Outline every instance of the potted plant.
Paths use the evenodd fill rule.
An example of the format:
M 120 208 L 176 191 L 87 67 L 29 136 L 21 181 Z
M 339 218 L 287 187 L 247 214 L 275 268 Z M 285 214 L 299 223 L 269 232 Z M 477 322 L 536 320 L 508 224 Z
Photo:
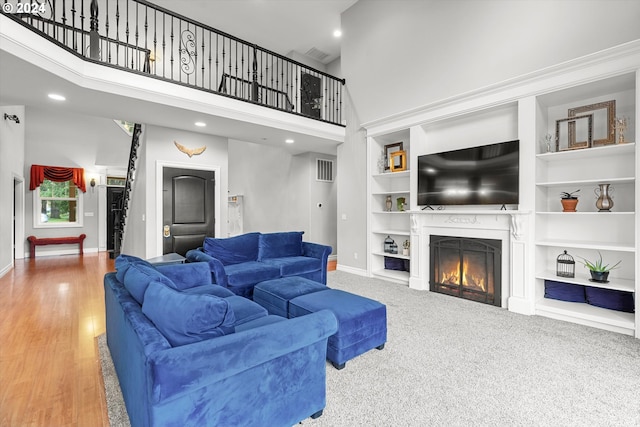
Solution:
M 561 192 L 561 201 L 563 208 L 563 212 L 576 212 L 576 208 L 578 201 L 578 196 L 575 194 L 580 191 L 579 189 L 572 192 Z
M 581 257 L 583 261 L 579 261 L 586 267 L 590 270 L 591 276 L 591 280 L 595 282 L 606 283 L 608 282 L 608 276 L 610 271 L 618 267 L 621 262 L 620 260 L 612 266 L 603 262 L 602 255 L 598 250 L 599 258 L 595 261 L 591 261 Z

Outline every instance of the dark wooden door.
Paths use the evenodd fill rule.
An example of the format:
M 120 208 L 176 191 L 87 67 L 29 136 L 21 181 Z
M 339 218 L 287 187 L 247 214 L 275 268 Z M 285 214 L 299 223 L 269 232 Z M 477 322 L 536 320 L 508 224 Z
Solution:
M 205 236 L 215 237 L 215 201 L 214 197 L 215 183 L 215 175 L 214 171 L 183 169 L 163 167 L 163 254 L 175 252 L 184 256 L 188 250 L 202 246 Z
M 115 248 L 115 232 L 116 222 L 119 218 L 119 213 L 124 193 L 124 187 L 107 187 L 107 250 L 112 252 Z

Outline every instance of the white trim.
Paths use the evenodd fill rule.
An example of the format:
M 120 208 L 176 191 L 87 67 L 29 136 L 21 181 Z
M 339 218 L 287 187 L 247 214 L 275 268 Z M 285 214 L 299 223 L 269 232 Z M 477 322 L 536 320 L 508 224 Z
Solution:
M 342 271 L 353 274 L 365 277 L 369 277 L 369 276 L 366 269 L 362 269 L 343 265 L 337 263 L 336 270 Z
M 12 172 L 14 187 L 13 203 L 15 203 L 12 213 L 15 217 L 15 227 L 12 227 L 12 236 L 14 247 L 14 257 L 12 257 L 12 267 L 14 258 L 17 259 L 23 259 L 25 252 L 25 243 L 26 239 L 25 232 L 25 182 L 24 177 Z
M 221 173 L 222 167 L 218 165 L 213 165 L 186 163 L 157 160 L 156 165 L 156 235 L 161 237 L 163 225 L 162 223 L 163 213 L 163 168 L 166 167 L 187 169 L 194 170 L 200 170 L 213 171 L 215 180 L 214 193 L 214 204 L 215 226 L 214 231 L 216 236 L 221 236 L 221 196 L 220 192 L 221 180 Z M 157 239 L 156 244 L 156 254 L 163 254 L 163 243 L 162 239 Z

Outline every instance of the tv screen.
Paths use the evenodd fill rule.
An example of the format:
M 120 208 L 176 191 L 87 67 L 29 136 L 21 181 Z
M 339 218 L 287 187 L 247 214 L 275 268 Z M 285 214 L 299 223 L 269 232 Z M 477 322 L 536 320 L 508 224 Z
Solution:
M 419 206 L 442 205 L 502 205 L 519 203 L 519 140 L 511 141 L 451 151 L 418 156 L 418 193 L 417 202 Z

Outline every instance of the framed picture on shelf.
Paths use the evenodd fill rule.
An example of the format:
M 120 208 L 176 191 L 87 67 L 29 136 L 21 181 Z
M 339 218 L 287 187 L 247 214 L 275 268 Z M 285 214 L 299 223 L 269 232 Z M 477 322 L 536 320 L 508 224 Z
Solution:
M 568 109 L 568 117 L 575 117 L 579 115 L 588 114 L 593 115 L 593 123 L 592 134 L 593 132 L 592 146 L 597 146 L 615 144 L 615 131 L 616 101 L 612 100 Z M 569 137 L 570 141 L 575 141 L 576 123 L 569 122 Z
M 396 151 L 391 153 L 390 162 L 390 166 L 391 172 L 405 171 L 407 167 L 406 165 L 407 161 L 406 156 L 407 158 L 406 151 Z
M 556 120 L 556 130 L 555 134 L 556 142 L 556 151 L 563 151 L 579 149 L 591 147 L 592 143 L 592 137 L 593 115 L 589 114 L 585 115 L 572 117 Z
M 385 165 L 384 169 L 387 171 L 392 170 L 392 165 L 391 163 L 392 159 L 391 155 L 396 152 L 403 151 L 403 142 L 398 142 L 396 143 L 388 144 L 384 146 Z M 394 159 L 397 161 L 400 159 Z M 399 164 L 394 166 L 400 166 Z

